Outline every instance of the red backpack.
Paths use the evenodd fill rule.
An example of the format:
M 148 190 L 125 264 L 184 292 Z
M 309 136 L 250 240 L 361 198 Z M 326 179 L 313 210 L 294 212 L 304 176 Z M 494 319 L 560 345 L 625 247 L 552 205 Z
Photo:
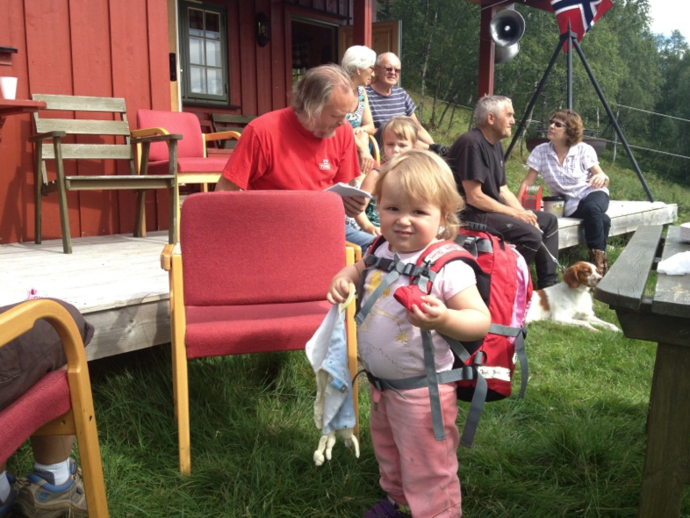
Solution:
M 461 230 L 455 241 L 440 241 L 429 246 L 414 265 L 401 263 L 395 258 L 391 260 L 374 256 L 374 251 L 386 241 L 382 236 L 373 241 L 364 259 L 366 268 L 361 277 L 359 293 L 362 293 L 367 273 L 372 269 L 381 269 L 389 273 L 356 314 L 356 323 L 362 324 L 374 303 L 388 286 L 401 275 L 410 276 L 410 285 L 399 288 L 394 294 L 395 298 L 408 309 L 414 304 L 419 304 L 419 297 L 430 293 L 436 274 L 450 261 L 461 260 L 473 268 L 477 281 L 477 287 L 491 314 L 492 323 L 486 338 L 473 342 L 460 342 L 444 335 L 456 358 L 453 370 L 436 373 L 429 331 L 422 330 L 426 376 L 397 380 L 384 380 L 366 372 L 367 378 L 379 390 L 391 389 L 398 390 L 429 386 L 432 418 L 436 440 L 444 439 L 438 392 L 438 383 L 458 382 L 458 398 L 471 403 L 461 441 L 464 446 L 471 447 L 485 401 L 499 400 L 511 395 L 511 380 L 516 364 L 516 358 L 520 358 L 522 378 L 520 397 L 524 395 L 528 376 L 524 340 L 526 329 L 524 321 L 532 291 L 530 276 L 524 259 L 512 248 L 497 237 L 482 230 Z

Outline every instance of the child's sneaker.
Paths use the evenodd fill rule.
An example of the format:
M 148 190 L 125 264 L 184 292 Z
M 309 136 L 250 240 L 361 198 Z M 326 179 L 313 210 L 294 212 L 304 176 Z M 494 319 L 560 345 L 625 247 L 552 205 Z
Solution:
M 388 497 L 384 497 L 381 501 L 373 506 L 364 516 L 364 518 L 411 518 L 411 514 L 409 514 L 409 508 L 406 506 L 401 506 L 391 501 Z
M 74 460 L 70 458 L 70 467 L 71 477 L 66 483 L 59 486 L 52 485 L 35 473 L 29 474 L 26 482 L 19 491 L 16 500 L 16 506 L 26 517 L 35 518 L 58 518 L 66 515 L 72 518 L 87 518 L 88 514 L 83 485 L 80 478 L 80 473 Z
M 7 472 L 7 477 L 9 481 L 10 485 L 10 492 L 8 497 L 5 502 L 0 499 L 0 518 L 9 517 L 17 496 L 19 483 L 16 481 L 15 477 L 8 473 Z

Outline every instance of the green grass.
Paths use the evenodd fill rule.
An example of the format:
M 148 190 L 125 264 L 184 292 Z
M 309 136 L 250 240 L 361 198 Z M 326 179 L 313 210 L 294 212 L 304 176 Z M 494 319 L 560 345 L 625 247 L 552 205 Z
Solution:
M 236 517 L 287 518 L 358 517 L 382 497 L 368 431 L 369 397 L 364 383 L 360 394 L 361 456 L 358 460 L 338 442 L 332 460 L 317 469 L 311 458 L 320 436 L 311 419 L 315 385 L 311 370 L 302 352 L 208 359 L 190 362 L 192 458 L 193 472 L 189 478 L 179 475 L 176 427 L 173 416 L 170 348 L 160 347 L 92 362 L 90 366 L 109 505 L 112 517 Z M 464 516 L 472 518 L 636 517 L 645 445 L 645 427 L 656 344 L 626 339 L 621 333 L 595 332 L 547 323 L 531 324 L 527 341 L 530 375 L 526 397 L 487 404 L 473 448 L 458 450 Z M 612 165 L 605 155 L 601 165 L 610 176 L 613 199 L 645 199 L 638 180 L 633 171 Z M 679 220 L 690 220 L 690 190 L 644 172 L 656 199 L 679 204 Z M 11 472 L 22 474 L 31 468 L 30 449 L 25 446 L 8 463 Z M 508 163 L 509 184 L 515 190 L 526 170 L 518 151 Z M 626 243 L 625 237 L 610 239 L 610 256 L 614 261 Z M 615 313 L 596 301 L 597 316 L 617 324 Z M 563 262 L 587 256 L 583 248 L 565 250 Z M 682 516 L 690 516 L 690 498 L 685 497 Z M 459 426 L 463 426 L 467 404 L 461 403 Z

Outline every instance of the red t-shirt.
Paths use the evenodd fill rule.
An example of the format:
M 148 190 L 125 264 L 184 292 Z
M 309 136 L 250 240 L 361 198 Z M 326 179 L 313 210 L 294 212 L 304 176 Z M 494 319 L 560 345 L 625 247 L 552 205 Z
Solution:
M 361 175 L 351 126 L 347 124 L 338 127 L 334 136 L 330 138 L 318 138 L 308 131 L 299 123 L 293 108 L 285 108 L 265 114 L 251 122 L 245 129 L 222 174 L 225 178 L 244 190 L 322 190 L 340 182 L 347 183 Z

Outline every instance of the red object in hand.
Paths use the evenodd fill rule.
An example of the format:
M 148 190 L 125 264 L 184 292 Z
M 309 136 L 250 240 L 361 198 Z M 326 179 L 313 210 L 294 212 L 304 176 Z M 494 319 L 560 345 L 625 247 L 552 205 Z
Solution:
M 425 302 L 421 299 L 428 294 L 422 292 L 418 285 L 413 285 L 399 287 L 394 293 L 394 298 L 409 311 L 412 311 L 412 306 L 415 305 L 423 312 L 422 305 Z

